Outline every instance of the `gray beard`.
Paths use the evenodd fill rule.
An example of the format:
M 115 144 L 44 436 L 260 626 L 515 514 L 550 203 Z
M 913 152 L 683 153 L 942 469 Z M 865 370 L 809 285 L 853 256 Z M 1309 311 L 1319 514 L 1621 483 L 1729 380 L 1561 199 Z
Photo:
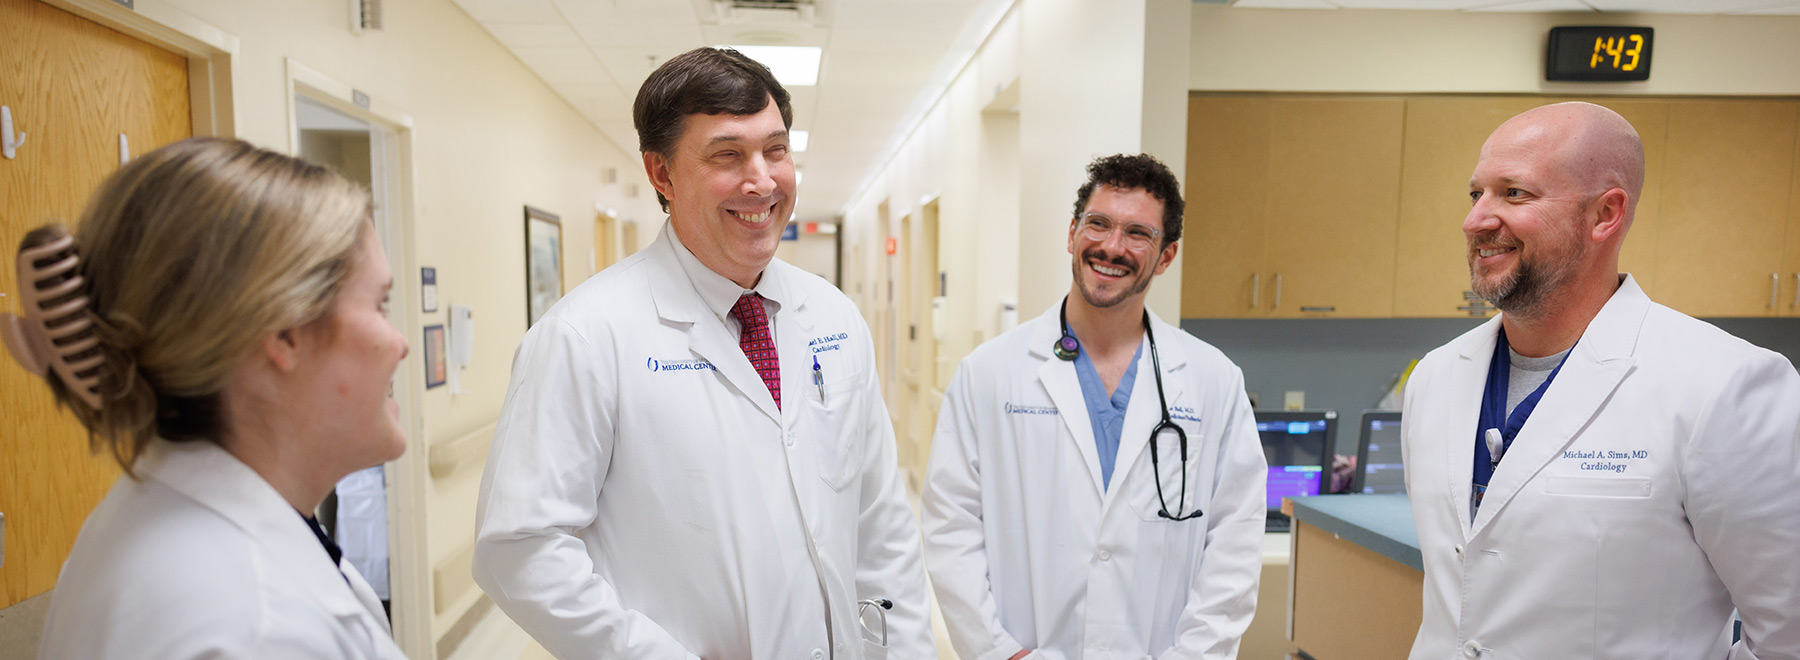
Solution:
M 1471 286 L 1475 294 L 1504 312 L 1519 318 L 1530 318 L 1539 315 L 1545 302 L 1553 291 L 1567 283 L 1581 254 L 1572 255 L 1567 263 L 1556 264 L 1554 268 L 1540 268 L 1531 263 L 1521 261 L 1511 275 L 1491 285 L 1484 284 L 1475 276 L 1474 265 L 1470 264 Z

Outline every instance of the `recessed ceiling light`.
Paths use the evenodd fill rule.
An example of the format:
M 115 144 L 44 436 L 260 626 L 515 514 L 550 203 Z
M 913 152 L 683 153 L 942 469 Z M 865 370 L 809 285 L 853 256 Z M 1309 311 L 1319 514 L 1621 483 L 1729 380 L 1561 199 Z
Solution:
M 809 131 L 803 130 L 789 130 L 790 148 L 791 152 L 802 152 L 806 151 L 809 143 Z
M 817 84 L 822 48 L 810 46 L 776 46 L 730 45 L 721 48 L 731 48 L 769 67 L 779 82 L 785 86 L 813 86 Z

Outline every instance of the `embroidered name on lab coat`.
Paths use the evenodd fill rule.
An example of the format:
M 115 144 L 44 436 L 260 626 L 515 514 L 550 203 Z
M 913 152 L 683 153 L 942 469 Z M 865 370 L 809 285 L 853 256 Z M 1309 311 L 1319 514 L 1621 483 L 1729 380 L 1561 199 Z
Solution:
M 1650 451 L 1644 450 L 1618 451 L 1614 450 L 1564 450 L 1561 457 L 1564 460 L 1575 460 L 1580 461 L 1577 467 L 1583 471 L 1601 471 L 1622 474 L 1628 471 L 1638 461 L 1647 459 Z
M 847 333 L 841 333 L 814 338 L 809 341 L 809 347 L 813 354 L 840 350 L 842 346 L 841 342 L 848 338 Z
M 1004 404 L 1004 410 L 1007 414 L 1022 415 L 1059 415 L 1058 410 L 1052 406 L 1028 406 L 1016 405 L 1009 402 Z

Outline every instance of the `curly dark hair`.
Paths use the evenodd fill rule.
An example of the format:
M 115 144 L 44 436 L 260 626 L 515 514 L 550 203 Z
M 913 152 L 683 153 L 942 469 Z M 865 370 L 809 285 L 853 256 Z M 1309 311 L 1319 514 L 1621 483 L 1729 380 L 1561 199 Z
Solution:
M 753 115 L 765 109 L 772 97 L 786 127 L 791 129 L 793 121 L 790 95 L 766 66 L 733 49 L 703 47 L 686 52 L 667 61 L 650 74 L 640 88 L 634 103 L 634 125 L 640 140 L 640 152 L 672 157 L 674 147 L 685 127 L 688 115 L 705 114 Z M 668 211 L 668 202 L 659 191 L 656 196 L 664 211 Z
M 1117 154 L 1096 159 L 1087 166 L 1088 180 L 1079 188 L 1073 217 L 1078 218 L 1085 212 L 1093 190 L 1100 184 L 1128 190 L 1133 189 L 1144 190 L 1163 204 L 1163 247 L 1178 242 L 1182 233 L 1184 203 L 1179 190 L 1179 183 L 1172 171 L 1160 161 L 1147 154 Z

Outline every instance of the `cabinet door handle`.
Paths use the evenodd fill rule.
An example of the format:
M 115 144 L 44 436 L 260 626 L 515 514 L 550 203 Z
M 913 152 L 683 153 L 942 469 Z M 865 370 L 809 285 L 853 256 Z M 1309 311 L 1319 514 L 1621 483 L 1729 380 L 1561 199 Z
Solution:
M 1772 310 L 1778 308 L 1778 302 L 1780 278 L 1778 273 L 1771 273 L 1772 281 L 1771 296 L 1769 306 Z
M 1275 288 L 1273 308 L 1279 308 L 1281 304 L 1282 294 L 1282 275 L 1278 272 L 1274 278 Z
M 1299 311 L 1306 312 L 1335 312 L 1335 306 L 1301 306 Z
M 1800 272 L 1795 273 L 1796 287 L 1795 297 L 1791 307 L 1800 308 Z
M 1260 273 L 1253 273 L 1253 280 L 1252 299 L 1249 307 L 1253 310 L 1259 306 L 1260 302 Z M 1799 273 L 1796 277 L 1800 277 Z

